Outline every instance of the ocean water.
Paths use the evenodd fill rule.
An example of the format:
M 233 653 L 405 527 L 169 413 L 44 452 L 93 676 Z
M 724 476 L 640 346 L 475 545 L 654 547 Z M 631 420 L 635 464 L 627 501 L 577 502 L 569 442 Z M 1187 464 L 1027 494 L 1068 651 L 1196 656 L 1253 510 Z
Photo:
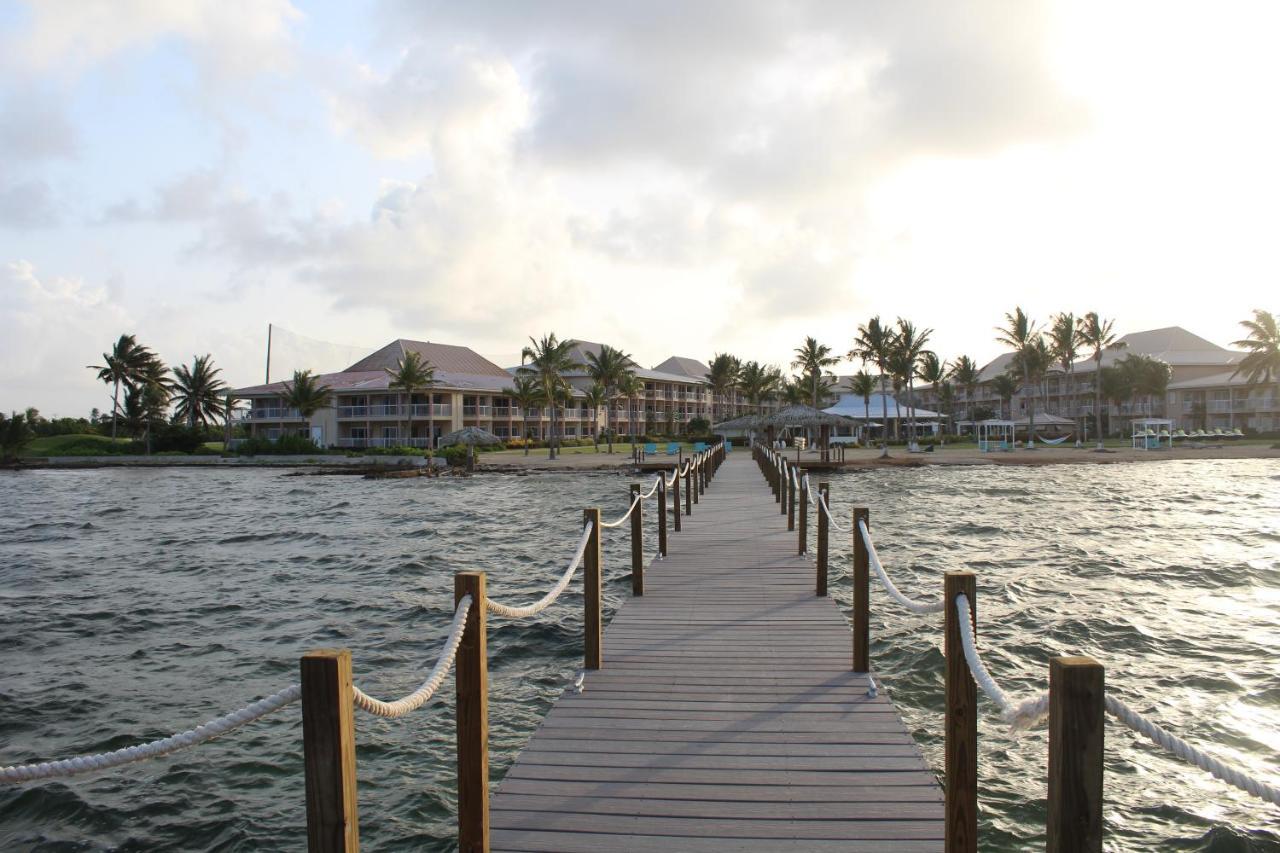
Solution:
M 114 749 L 190 727 L 295 682 L 299 655 L 312 647 L 350 647 L 357 684 L 377 697 L 394 698 L 416 687 L 435 658 L 451 615 L 453 572 L 486 570 L 492 596 L 519 604 L 539 596 L 562 571 L 587 505 L 614 516 L 626 508 L 628 476 L 594 473 L 383 481 L 251 471 L 120 470 L 0 472 L 0 765 Z M 1176 733 L 1275 782 L 1280 776 L 1280 464 L 1274 461 L 1204 461 L 1130 465 L 875 470 L 831 476 L 834 508 L 868 505 L 881 558 L 903 591 L 920 599 L 940 595 L 942 571 L 966 567 L 978 572 L 979 642 L 995 678 L 1013 695 L 1045 689 L 1050 655 L 1088 653 L 1106 665 L 1109 688 Z M 300 850 L 305 848 L 300 716 L 297 705 L 210 743 L 166 758 L 75 779 L 0 788 L 0 850 Z M 1106 781 L 1109 850 L 1280 850 L 1280 811 L 1219 782 L 1108 723 Z M 452 680 L 429 705 L 401 721 L 357 715 L 361 836 L 367 850 L 454 849 Z M 581 598 L 576 581 L 557 605 L 533 621 L 490 620 L 492 774 L 498 780 L 581 662 Z M 1046 743 L 1044 729 L 1014 736 L 991 713 L 980 724 L 981 833 L 983 850 L 1043 849 Z M 940 618 L 909 615 L 873 589 L 873 663 L 935 769 L 942 767 Z M 606 606 L 611 612 L 630 594 L 626 535 L 605 539 Z M 847 536 L 833 535 L 833 597 L 849 605 Z

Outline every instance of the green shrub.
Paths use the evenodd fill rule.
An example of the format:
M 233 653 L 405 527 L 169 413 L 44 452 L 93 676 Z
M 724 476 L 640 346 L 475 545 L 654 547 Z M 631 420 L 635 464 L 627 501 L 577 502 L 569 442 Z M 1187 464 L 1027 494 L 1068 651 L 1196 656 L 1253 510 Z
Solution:
M 255 438 L 248 439 L 236 447 L 236 452 L 240 455 L 250 456 L 259 455 L 297 455 L 316 454 L 324 452 L 314 442 L 311 438 L 297 435 L 286 435 L 274 440 Z

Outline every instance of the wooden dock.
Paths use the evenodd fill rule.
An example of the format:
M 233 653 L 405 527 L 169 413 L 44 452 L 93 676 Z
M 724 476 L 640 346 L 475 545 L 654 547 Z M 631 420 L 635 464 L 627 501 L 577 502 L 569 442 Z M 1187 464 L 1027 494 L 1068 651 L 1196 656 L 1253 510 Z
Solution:
M 943 792 L 888 698 L 868 696 L 868 677 L 852 671 L 851 629 L 831 598 L 815 596 L 815 564 L 797 553 L 797 541 L 748 452 L 730 454 L 679 536 L 671 536 L 668 557 L 645 568 L 645 595 L 628 600 L 605 631 L 602 669 L 587 673 L 583 693 L 570 688 L 556 703 L 493 796 L 490 805 L 492 850 L 516 851 L 773 851 L 778 850 L 939 851 L 944 845 Z

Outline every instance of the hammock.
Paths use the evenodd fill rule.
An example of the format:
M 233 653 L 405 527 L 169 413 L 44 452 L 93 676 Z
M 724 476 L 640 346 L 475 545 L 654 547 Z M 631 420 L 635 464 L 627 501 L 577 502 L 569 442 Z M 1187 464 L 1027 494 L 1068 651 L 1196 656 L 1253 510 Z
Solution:
M 1069 434 L 1055 439 L 1048 439 L 1037 435 L 1036 437 L 1039 441 L 1051 446 L 1056 446 L 1060 445 L 1073 435 Z

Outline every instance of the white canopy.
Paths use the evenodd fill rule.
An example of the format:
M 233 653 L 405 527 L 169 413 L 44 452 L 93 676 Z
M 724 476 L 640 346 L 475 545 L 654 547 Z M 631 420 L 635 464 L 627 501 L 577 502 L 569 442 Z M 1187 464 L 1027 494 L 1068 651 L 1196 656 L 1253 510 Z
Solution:
M 935 420 L 944 417 L 937 412 L 916 408 L 912 409 L 904 403 L 899 403 L 900 409 L 895 404 L 895 398 L 891 395 L 877 394 L 870 395 L 869 406 L 865 406 L 861 396 L 853 394 L 842 394 L 836 405 L 822 411 L 830 414 L 839 415 L 862 421 L 869 418 L 873 420 L 889 420 L 898 418 L 899 414 L 904 421 L 913 417 L 917 420 Z

